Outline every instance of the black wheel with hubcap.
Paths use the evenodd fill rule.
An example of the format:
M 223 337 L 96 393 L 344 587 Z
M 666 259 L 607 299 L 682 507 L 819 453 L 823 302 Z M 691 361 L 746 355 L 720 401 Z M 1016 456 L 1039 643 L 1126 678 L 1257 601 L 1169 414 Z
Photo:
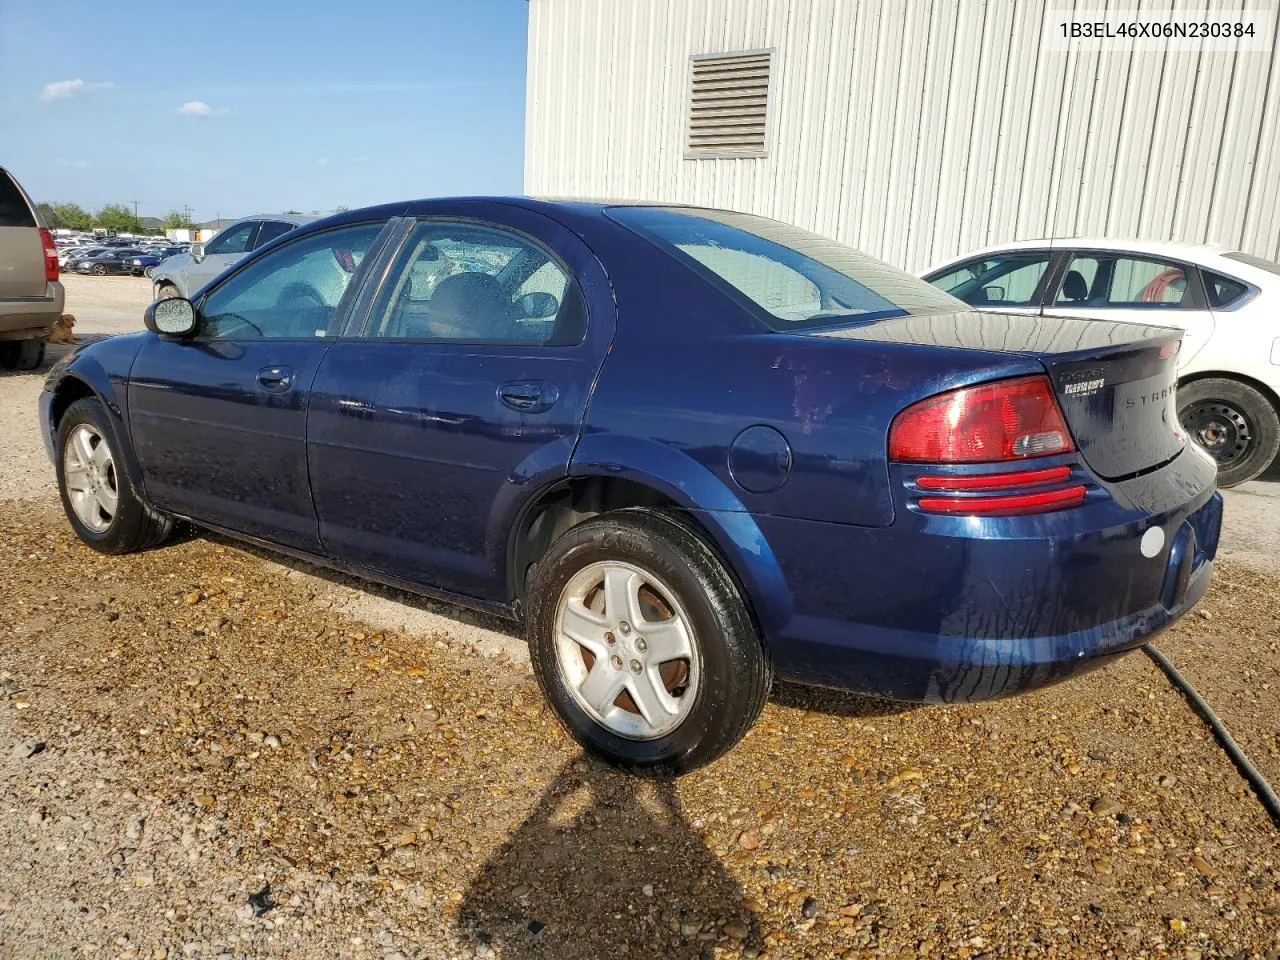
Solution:
M 1190 439 L 1212 456 L 1218 465 L 1218 483 L 1220 487 L 1231 487 L 1255 478 L 1268 468 L 1280 452 L 1280 417 L 1268 398 L 1249 384 L 1224 378 L 1210 378 L 1191 382 L 1181 387 L 1178 394 L 1179 420 Z
M 612 764 L 641 771 L 681 773 L 709 763 L 740 740 L 765 706 L 773 670 L 752 617 L 735 582 L 713 549 L 690 523 L 676 514 L 644 509 L 625 509 L 602 515 L 571 528 L 553 543 L 532 573 L 527 625 L 533 667 L 545 694 L 566 729 L 589 751 Z

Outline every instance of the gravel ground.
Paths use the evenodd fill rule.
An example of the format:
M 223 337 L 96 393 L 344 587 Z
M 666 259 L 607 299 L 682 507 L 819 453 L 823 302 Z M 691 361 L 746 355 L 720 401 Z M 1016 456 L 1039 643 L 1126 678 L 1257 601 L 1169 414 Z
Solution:
M 982 705 L 914 708 L 781 685 L 748 739 L 714 766 L 669 784 L 623 777 L 582 758 L 542 705 L 522 644 L 505 625 L 288 562 L 209 536 L 192 535 L 145 555 L 106 559 L 78 545 L 60 513 L 29 412 L 41 376 L 1 376 L 0 501 L 0 846 L 11 869 L 0 872 L 0 956 L 549 958 L 840 957 L 1280 957 L 1280 834 L 1197 718 L 1147 658 L 1136 653 L 1075 681 L 1017 699 Z M 1280 781 L 1280 587 L 1264 542 L 1258 564 L 1224 561 L 1206 603 L 1159 641 L 1213 704 L 1266 775 Z M 1252 550 L 1229 530 L 1224 549 Z

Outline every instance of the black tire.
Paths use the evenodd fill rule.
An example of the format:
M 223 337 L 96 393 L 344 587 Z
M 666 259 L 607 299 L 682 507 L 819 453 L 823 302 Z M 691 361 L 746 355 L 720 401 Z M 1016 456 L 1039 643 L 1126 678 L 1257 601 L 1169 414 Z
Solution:
M 1191 382 L 1180 387 L 1178 394 L 1179 420 L 1190 437 L 1218 462 L 1218 486 L 1232 487 L 1257 477 L 1271 465 L 1280 453 L 1280 416 L 1269 398 L 1253 387 L 1240 381 L 1224 378 L 1208 378 Z
M 60 495 L 68 520 L 80 539 L 96 551 L 107 554 L 124 554 L 152 548 L 163 542 L 172 532 L 173 520 L 157 511 L 139 497 L 123 465 L 123 458 L 113 429 L 102 405 L 96 398 L 85 398 L 75 402 L 66 410 L 58 424 L 55 464 Z M 117 509 L 106 530 L 99 532 L 92 530 L 81 521 L 71 503 L 67 488 L 65 472 L 65 452 L 68 439 L 75 427 L 85 423 L 94 428 L 108 446 L 117 468 L 114 473 L 118 496 Z
M 772 667 L 751 614 L 735 582 L 715 552 L 689 522 L 675 514 L 643 509 L 628 509 L 609 513 L 576 525 L 554 542 L 532 572 L 528 602 L 527 630 L 533 668 L 546 697 L 567 731 L 589 752 L 611 764 L 639 772 L 680 774 L 711 762 L 737 743 L 754 723 L 766 703 L 772 681 Z M 575 574 L 596 562 L 625 562 L 653 572 L 668 585 L 689 617 L 700 659 L 701 675 L 690 710 L 672 731 L 655 739 L 632 739 L 614 732 L 584 710 L 568 687 L 556 653 L 557 613 L 561 596 Z
M 92 269 L 93 274 L 97 276 L 105 276 L 107 272 L 107 267 L 103 264 L 95 264 Z
M 181 297 L 181 293 L 175 285 L 171 283 L 161 283 L 156 292 L 156 299 L 158 300 Z
M 0 341 L 0 368 L 11 370 L 32 370 L 38 368 L 45 360 L 46 342 L 45 338 L 31 338 L 17 341 Z
M 142 270 L 142 275 L 148 279 L 150 279 L 153 277 L 155 268 L 152 266 L 147 266 Z

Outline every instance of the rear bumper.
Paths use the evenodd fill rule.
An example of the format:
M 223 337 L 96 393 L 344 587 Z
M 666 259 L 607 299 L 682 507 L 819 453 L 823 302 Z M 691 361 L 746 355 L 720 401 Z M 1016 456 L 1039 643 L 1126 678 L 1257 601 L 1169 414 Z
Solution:
M 1213 466 L 1197 453 L 1183 456 L 1149 477 L 1109 487 L 1111 495 L 1079 508 L 1035 516 L 991 519 L 926 517 L 902 511 L 893 527 L 877 530 L 761 517 L 759 527 L 775 553 L 792 596 L 793 616 L 766 638 L 780 677 L 894 699 L 919 702 L 987 700 L 1024 692 L 1090 670 L 1115 655 L 1140 645 L 1192 608 L 1209 587 L 1221 523 L 1223 499 L 1213 489 Z M 1143 554 L 1142 535 L 1155 526 L 1163 533 L 1163 546 L 1155 556 Z
M 48 284 L 45 298 L 0 299 L 0 339 L 24 339 L 30 337 L 47 335 L 63 312 L 65 297 L 63 285 L 56 281 Z

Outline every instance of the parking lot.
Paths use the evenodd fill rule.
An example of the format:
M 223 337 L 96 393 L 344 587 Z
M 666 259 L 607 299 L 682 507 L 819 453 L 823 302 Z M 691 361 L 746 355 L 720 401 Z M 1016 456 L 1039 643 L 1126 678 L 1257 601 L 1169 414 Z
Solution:
M 1201 721 L 1140 652 L 1085 677 L 1020 698 L 982 705 L 911 707 L 780 685 L 756 728 L 720 762 L 672 783 L 621 776 L 582 758 L 545 708 L 512 627 L 270 556 L 217 537 L 192 533 L 157 551 L 106 559 L 79 545 L 62 517 L 34 418 L 43 371 L 1 375 L 0 530 L 0 850 L 23 869 L 0 872 L 0 952 L 13 956 L 601 957 L 1086 956 L 1273 957 L 1280 955 L 1280 871 L 1274 826 Z M 1280 782 L 1280 477 L 1273 472 L 1229 494 L 1221 562 L 1207 601 L 1158 641 L 1216 709 L 1266 777 Z M 129 278 L 67 278 L 67 305 L 81 337 L 138 330 L 150 284 Z

